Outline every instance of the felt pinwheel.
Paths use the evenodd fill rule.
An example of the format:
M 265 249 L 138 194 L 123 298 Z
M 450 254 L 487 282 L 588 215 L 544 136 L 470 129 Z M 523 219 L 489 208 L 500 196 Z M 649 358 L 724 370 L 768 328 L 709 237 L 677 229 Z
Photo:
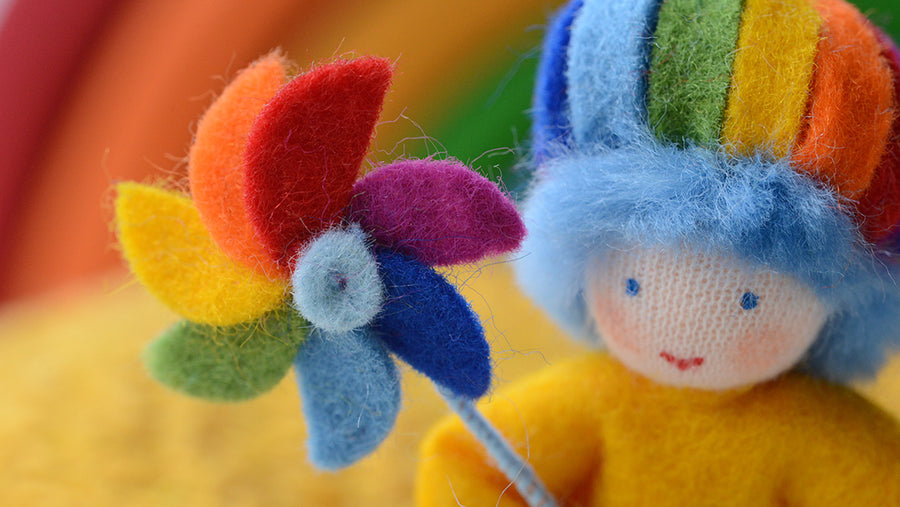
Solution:
M 492 183 L 456 161 L 406 160 L 379 167 L 357 181 L 394 68 L 387 59 L 365 57 L 319 66 L 288 81 L 285 58 L 274 52 L 256 62 L 237 76 L 201 119 L 189 157 L 190 197 L 156 187 L 130 183 L 119 184 L 115 209 L 120 244 L 134 274 L 149 290 L 187 320 L 173 326 L 148 347 L 145 359 L 151 374 L 162 383 L 187 394 L 224 402 L 249 399 L 271 389 L 294 365 L 308 428 L 310 459 L 321 468 L 336 469 L 353 463 L 375 449 L 391 430 L 400 405 L 400 384 L 392 353 L 432 379 L 446 396 L 469 402 L 488 391 L 491 379 L 489 348 L 479 321 L 463 297 L 432 267 L 471 262 L 518 247 L 525 230 L 511 201 Z

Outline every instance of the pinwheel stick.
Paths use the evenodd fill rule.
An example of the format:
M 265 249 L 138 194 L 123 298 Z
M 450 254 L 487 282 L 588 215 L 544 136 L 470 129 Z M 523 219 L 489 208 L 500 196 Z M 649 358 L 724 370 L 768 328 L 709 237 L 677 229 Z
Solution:
M 437 387 L 438 390 L 452 410 L 458 414 L 465 425 L 482 444 L 490 455 L 495 459 L 498 467 L 512 483 L 530 507 L 556 507 L 557 503 L 530 465 L 520 457 L 504 437 L 478 410 L 471 399 L 457 395 L 448 390 Z

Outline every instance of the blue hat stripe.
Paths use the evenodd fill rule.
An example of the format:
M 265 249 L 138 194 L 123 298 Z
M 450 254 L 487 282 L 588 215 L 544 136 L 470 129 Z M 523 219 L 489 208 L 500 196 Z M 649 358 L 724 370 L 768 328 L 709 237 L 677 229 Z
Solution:
M 646 116 L 645 100 L 651 43 L 659 12 L 660 0 L 609 0 L 601 2 L 589 2 L 582 7 L 572 26 L 568 58 L 567 89 L 573 138 L 578 147 L 584 149 L 596 147 L 617 147 L 631 142 L 640 131 Z
M 570 29 L 576 15 L 583 4 L 583 0 L 572 0 L 557 12 L 546 33 L 536 78 L 533 109 L 533 145 L 532 150 L 539 162 L 547 156 L 551 145 L 555 143 L 565 143 L 570 134 L 570 128 L 567 109 L 568 99 L 565 77 L 567 69 L 567 57 L 570 40 Z

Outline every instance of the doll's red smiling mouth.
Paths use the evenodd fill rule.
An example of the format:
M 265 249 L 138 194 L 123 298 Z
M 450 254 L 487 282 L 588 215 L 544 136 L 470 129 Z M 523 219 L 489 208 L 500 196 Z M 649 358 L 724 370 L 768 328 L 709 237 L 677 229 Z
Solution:
M 704 361 L 704 357 L 680 358 L 675 356 L 665 351 L 660 353 L 660 357 L 661 357 L 678 368 L 679 370 L 684 371 L 694 367 L 698 367 L 702 365 Z

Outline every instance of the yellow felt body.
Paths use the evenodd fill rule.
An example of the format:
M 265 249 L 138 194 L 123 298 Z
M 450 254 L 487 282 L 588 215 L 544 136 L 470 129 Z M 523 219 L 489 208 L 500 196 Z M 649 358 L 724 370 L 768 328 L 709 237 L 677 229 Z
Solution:
M 887 414 L 846 388 L 793 373 L 751 388 L 726 392 L 683 390 L 661 386 L 629 371 L 607 355 L 596 353 L 555 365 L 518 384 L 482 406 L 482 410 L 532 464 L 562 505 L 619 506 L 650 505 L 654 506 L 713 505 L 748 506 L 900 506 L 900 427 Z M 500 474 L 491 468 L 491 460 L 456 417 L 439 424 L 423 441 L 416 493 L 419 506 L 496 505 L 525 505 Z
M 134 274 L 149 290 L 174 311 L 190 321 L 221 326 L 237 324 L 256 318 L 279 305 L 283 300 L 286 288 L 285 283 L 279 280 L 274 281 L 230 259 L 216 245 L 203 225 L 198 212 L 190 200 L 178 193 L 135 183 L 118 184 L 115 207 L 119 241 Z
M 769 152 L 779 159 L 788 155 L 800 130 L 802 119 L 806 109 L 822 19 L 808 0 L 746 0 L 743 12 L 732 76 L 723 125 L 722 142 L 731 153 L 742 155 L 751 154 L 758 151 Z

